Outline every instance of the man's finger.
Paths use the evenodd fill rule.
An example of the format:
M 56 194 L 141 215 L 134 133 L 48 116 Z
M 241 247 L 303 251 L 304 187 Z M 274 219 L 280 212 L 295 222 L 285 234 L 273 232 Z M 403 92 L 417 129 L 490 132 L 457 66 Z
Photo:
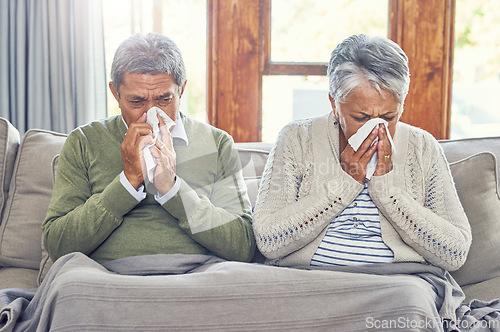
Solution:
M 150 134 L 141 136 L 138 139 L 139 151 L 142 151 L 145 146 L 150 144 L 154 144 L 155 142 L 155 141 L 153 136 L 151 132 Z
M 173 142 L 171 134 L 168 127 L 162 118 L 158 115 L 157 115 L 159 119 L 159 127 L 161 135 L 161 139 L 166 146 L 170 149 L 173 150 Z

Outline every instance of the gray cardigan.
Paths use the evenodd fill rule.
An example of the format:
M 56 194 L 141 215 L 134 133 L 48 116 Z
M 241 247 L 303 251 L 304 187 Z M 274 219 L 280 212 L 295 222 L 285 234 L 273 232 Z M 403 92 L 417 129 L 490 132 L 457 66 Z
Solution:
M 270 155 L 263 176 L 256 203 L 253 226 L 258 248 L 269 260 L 278 265 L 308 265 L 324 236 L 330 221 L 343 211 L 360 193 L 363 186 L 342 170 L 339 160 L 339 125 L 333 113 L 321 117 L 292 122 L 282 130 Z M 394 137 L 395 151 L 393 158 L 394 169 L 385 175 L 372 177 L 369 184 L 370 196 L 379 209 L 382 239 L 394 254 L 394 262 L 427 262 L 448 270 L 456 270 L 465 262 L 471 241 L 471 230 L 455 189 L 447 161 L 437 141 L 428 132 L 399 122 Z

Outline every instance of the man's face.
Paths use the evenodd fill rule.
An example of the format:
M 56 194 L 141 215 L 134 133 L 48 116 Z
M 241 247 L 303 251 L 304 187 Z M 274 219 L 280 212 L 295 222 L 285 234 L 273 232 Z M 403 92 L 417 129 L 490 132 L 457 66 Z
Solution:
M 180 106 L 180 101 L 185 85 L 181 89 L 174 81 L 172 75 L 166 73 L 153 75 L 147 74 L 125 73 L 122 84 L 119 89 L 119 95 L 112 83 L 110 82 L 109 86 L 119 105 L 123 117 L 128 126 L 135 122 L 152 107 L 155 106 L 163 110 L 174 122 Z

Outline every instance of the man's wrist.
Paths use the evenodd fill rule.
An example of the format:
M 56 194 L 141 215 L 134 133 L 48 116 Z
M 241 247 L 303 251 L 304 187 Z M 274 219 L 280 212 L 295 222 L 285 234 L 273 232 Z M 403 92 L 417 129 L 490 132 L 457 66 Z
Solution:
M 140 187 L 143 186 L 143 181 L 138 179 L 133 179 L 135 178 L 130 179 L 130 177 L 124 174 L 126 173 L 124 171 L 122 172 L 127 181 L 135 190 L 139 190 Z
M 146 197 L 146 193 L 144 191 L 144 185 L 140 184 L 137 189 L 131 184 L 127 178 L 124 173 L 124 171 L 123 170 L 120 174 L 120 181 L 122 184 L 127 190 L 136 200 L 140 202 L 141 201 Z
M 170 190 L 162 196 L 159 192 L 155 197 L 155 200 L 161 205 L 162 205 L 172 198 L 179 191 L 181 184 L 182 180 L 179 176 L 175 176 L 174 184 Z

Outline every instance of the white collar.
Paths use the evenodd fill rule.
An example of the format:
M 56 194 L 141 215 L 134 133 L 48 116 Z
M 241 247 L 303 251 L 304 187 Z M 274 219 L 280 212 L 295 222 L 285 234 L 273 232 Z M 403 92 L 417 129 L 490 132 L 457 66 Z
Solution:
M 183 145 L 188 146 L 189 142 L 182 119 L 180 115 L 180 112 L 177 112 L 176 123 L 176 124 L 171 130 L 172 137 L 175 138 L 182 140 L 185 144 Z

